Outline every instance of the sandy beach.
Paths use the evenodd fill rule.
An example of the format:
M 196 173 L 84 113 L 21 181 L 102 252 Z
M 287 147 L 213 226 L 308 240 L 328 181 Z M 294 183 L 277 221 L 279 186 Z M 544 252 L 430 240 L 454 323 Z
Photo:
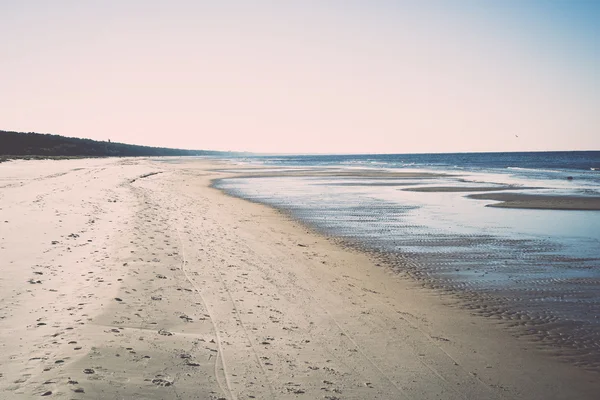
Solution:
M 596 399 L 600 389 L 600 373 L 575 366 L 524 338 L 517 338 L 492 318 L 484 318 L 458 306 L 458 299 L 424 287 L 404 274 L 393 272 L 380 260 L 316 233 L 273 208 L 225 195 L 210 185 L 212 180 L 236 175 L 235 166 L 200 159 L 112 159 L 10 161 L 0 165 L 0 398 L 121 399 L 517 399 Z

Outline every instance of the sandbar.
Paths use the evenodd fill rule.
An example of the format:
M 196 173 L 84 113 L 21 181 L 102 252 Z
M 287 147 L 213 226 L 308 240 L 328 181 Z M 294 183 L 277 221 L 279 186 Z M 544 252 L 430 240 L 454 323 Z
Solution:
M 584 196 L 549 195 L 525 193 L 484 193 L 468 195 L 467 197 L 473 199 L 498 201 L 499 203 L 488 204 L 487 207 L 531 209 L 566 210 L 600 210 L 600 197 Z
M 528 189 L 538 189 L 536 188 L 525 187 L 505 186 L 440 186 L 427 186 L 423 187 L 420 187 L 401 189 L 405 191 L 418 192 L 443 192 L 448 193 L 453 192 L 457 193 L 468 192 L 484 192 L 499 191 L 521 189 L 521 190 Z

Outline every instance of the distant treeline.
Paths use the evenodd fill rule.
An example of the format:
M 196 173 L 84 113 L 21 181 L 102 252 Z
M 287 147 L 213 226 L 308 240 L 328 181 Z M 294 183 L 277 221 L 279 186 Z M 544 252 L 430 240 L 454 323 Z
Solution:
M 34 132 L 25 133 L 0 130 L 0 156 L 16 156 L 83 157 L 128 156 L 188 156 L 221 155 L 226 153 L 215 151 L 176 149 L 144 146 L 77 138 L 66 137 L 58 135 L 33 133 Z

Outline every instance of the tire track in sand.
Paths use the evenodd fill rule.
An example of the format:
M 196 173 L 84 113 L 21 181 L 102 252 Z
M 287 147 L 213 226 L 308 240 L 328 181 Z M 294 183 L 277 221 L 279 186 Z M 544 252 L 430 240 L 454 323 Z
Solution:
M 238 322 L 242 329 L 247 342 L 254 356 L 255 361 L 264 377 L 269 389 L 272 399 L 276 399 L 275 391 L 271 382 L 268 378 L 268 374 L 260 360 L 260 358 L 251 338 L 247 328 L 243 322 L 241 314 L 226 283 L 217 269 L 211 264 L 213 270 L 223 288 L 227 293 Z M 202 295 L 200 290 L 189 275 L 185 269 L 185 265 L 187 262 L 185 255 L 185 248 L 178 224 L 176 228 L 180 243 L 183 259 L 181 268 L 187 279 L 199 294 L 208 312 L 211 316 L 211 320 L 216 333 L 219 352 L 222 353 L 223 349 L 221 344 L 222 340 L 218 332 L 213 316 L 207 303 Z M 221 357 L 225 376 L 227 380 L 227 386 L 229 389 L 230 394 L 234 400 L 236 399 L 235 395 L 231 387 L 228 377 L 229 375 L 226 370 L 224 357 L 222 354 Z
M 229 397 L 233 400 L 237 400 L 237 397 L 232 389 L 226 361 L 224 357 L 222 342 L 213 314 L 200 289 L 190 277 L 185 268 L 187 261 L 185 254 L 185 246 L 181 237 L 179 226 L 177 224 L 175 228 L 178 238 L 180 244 L 181 260 L 180 268 L 187 280 L 192 286 L 200 298 L 205 308 L 210 316 L 210 318 L 216 336 L 218 349 L 217 359 L 215 363 L 215 378 L 223 393 L 229 393 Z M 218 370 L 219 360 L 222 367 L 226 389 L 218 376 L 220 376 Z

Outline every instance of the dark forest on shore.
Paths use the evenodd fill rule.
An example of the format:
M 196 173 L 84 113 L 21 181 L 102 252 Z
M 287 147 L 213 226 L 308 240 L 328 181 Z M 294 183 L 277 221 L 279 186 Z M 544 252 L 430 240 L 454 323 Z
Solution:
M 191 150 L 144 146 L 104 141 L 100 141 L 49 134 L 43 134 L 31 132 L 27 133 L 0 130 L 0 158 L 6 159 L 13 158 L 44 158 L 67 157 L 99 157 L 116 156 L 121 157 L 144 156 L 196 156 L 219 155 L 227 154 L 227 152 L 200 150 Z

